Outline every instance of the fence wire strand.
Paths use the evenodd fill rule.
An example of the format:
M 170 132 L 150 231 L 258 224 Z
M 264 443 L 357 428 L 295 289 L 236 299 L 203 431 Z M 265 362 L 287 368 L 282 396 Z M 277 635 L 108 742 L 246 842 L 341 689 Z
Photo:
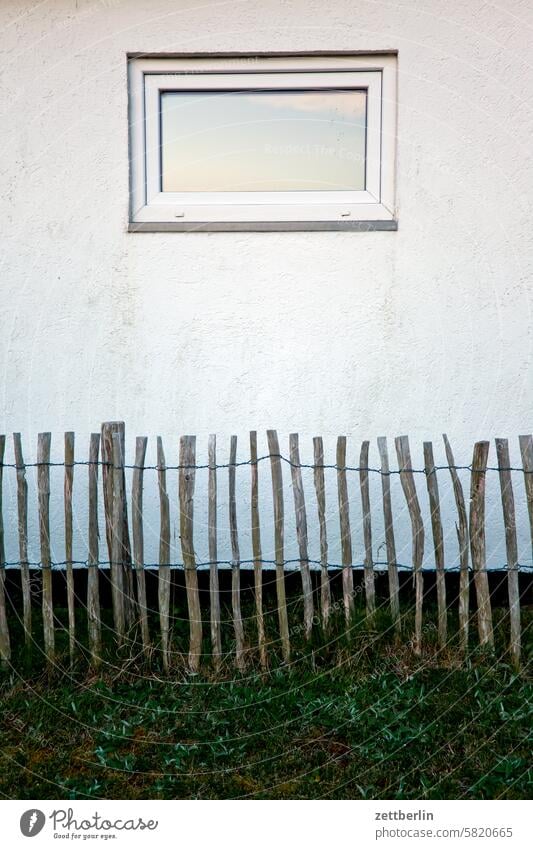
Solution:
M 372 472 L 386 477 L 407 472 L 415 474 L 427 475 L 426 469 L 407 467 L 385 471 L 380 468 L 368 466 L 340 466 L 334 463 L 330 464 L 295 463 L 288 458 L 280 454 L 267 454 L 259 457 L 255 460 L 243 460 L 235 463 L 209 464 L 189 464 L 167 465 L 163 467 L 156 465 L 123 464 L 116 466 L 111 462 L 100 460 L 96 462 L 80 460 L 68 463 L 58 461 L 32 462 L 21 465 L 14 463 L 0 463 L 1 468 L 11 468 L 21 471 L 29 468 L 48 467 L 72 468 L 76 466 L 99 466 L 111 469 L 117 468 L 127 470 L 159 471 L 162 467 L 167 471 L 194 470 L 215 470 L 254 465 L 272 459 L 278 459 L 294 468 L 314 470 L 314 469 L 335 470 L 345 472 Z M 430 470 L 429 475 L 439 471 L 451 471 L 449 470 L 476 472 L 497 471 L 521 472 L 525 474 L 533 474 L 533 469 L 526 469 L 514 466 L 488 466 L 483 469 L 474 468 L 471 463 L 466 465 L 436 465 Z
M 229 559 L 212 561 L 196 561 L 196 568 L 207 568 L 211 566 L 223 567 L 244 566 L 252 566 L 256 564 L 275 566 L 280 564 L 275 559 L 255 558 L 236 560 Z M 113 563 L 108 560 L 101 560 L 96 563 L 85 560 L 73 560 L 69 561 L 51 561 L 50 568 L 59 570 L 69 565 L 80 567 L 110 567 Z M 470 564 L 468 570 L 472 576 L 478 572 L 496 573 L 501 572 L 521 572 L 526 573 L 533 572 L 533 567 L 519 564 L 515 567 L 509 567 L 504 564 L 499 566 L 474 570 Z M 158 569 L 163 566 L 176 570 L 184 571 L 185 567 L 182 561 L 163 563 L 158 562 L 146 563 L 139 567 L 131 563 L 121 563 L 133 571 L 137 569 Z M 44 568 L 41 561 L 11 561 L 0 564 L 3 567 L 15 569 L 24 566 L 37 570 Z M 282 560 L 282 566 L 300 566 L 302 562 L 318 567 L 322 566 L 322 560 L 309 558 L 303 562 L 300 558 L 293 558 Z M 389 566 L 388 561 L 373 561 L 373 567 L 379 571 L 386 572 Z M 411 573 L 415 571 L 412 565 L 396 563 L 395 565 L 398 570 Z M 346 566 L 340 563 L 328 563 L 326 565 L 328 570 L 342 570 Z M 458 573 L 462 570 L 458 564 L 444 568 L 445 573 Z M 351 563 L 352 570 L 364 570 L 365 563 Z M 429 574 L 436 574 L 436 569 L 432 567 L 423 567 L 422 571 Z

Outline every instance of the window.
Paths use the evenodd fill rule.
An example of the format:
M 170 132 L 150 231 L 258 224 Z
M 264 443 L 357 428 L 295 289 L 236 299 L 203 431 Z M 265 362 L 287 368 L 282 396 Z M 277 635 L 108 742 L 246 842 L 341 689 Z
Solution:
M 396 124 L 396 56 L 390 53 L 364 56 L 358 55 L 180 57 L 130 57 L 129 64 L 131 186 L 130 230 L 319 229 L 395 229 L 394 182 Z

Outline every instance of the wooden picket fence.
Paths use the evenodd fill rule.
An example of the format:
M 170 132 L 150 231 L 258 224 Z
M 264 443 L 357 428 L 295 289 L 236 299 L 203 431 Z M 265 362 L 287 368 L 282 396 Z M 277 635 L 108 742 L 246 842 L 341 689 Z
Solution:
M 209 656 L 217 665 L 223 656 L 217 537 L 217 477 L 223 468 L 229 477 L 229 525 L 231 545 L 231 599 L 235 665 L 243 671 L 249 655 L 241 608 L 241 559 L 237 521 L 236 466 L 250 466 L 250 508 L 254 582 L 256 649 L 262 668 L 269 664 L 263 605 L 263 566 L 259 500 L 259 460 L 270 461 L 275 547 L 275 582 L 280 646 L 284 662 L 291 661 L 291 640 L 286 592 L 285 524 L 282 463 L 290 466 L 303 601 L 303 630 L 308 640 L 318 624 L 327 632 L 331 622 L 332 600 L 326 516 L 325 468 L 336 468 L 342 563 L 342 603 L 346 625 L 349 629 L 355 604 L 345 436 L 338 437 L 335 466 L 325 465 L 322 437 L 313 438 L 314 460 L 312 466 L 301 464 L 298 434 L 290 434 L 288 459 L 281 454 L 277 432 L 268 430 L 268 456 L 258 457 L 257 433 L 250 432 L 249 461 L 237 464 L 237 437 L 231 437 L 229 464 L 217 465 L 216 436 L 209 437 L 207 466 L 196 466 L 196 437 L 182 436 L 179 442 L 179 466 L 167 466 L 161 437 L 157 439 L 157 470 L 160 518 L 159 559 L 157 575 L 159 632 L 156 638 L 165 671 L 169 669 L 172 652 L 170 597 L 171 575 L 171 533 L 167 470 L 178 470 L 179 524 L 189 622 L 188 667 L 196 672 L 201 664 L 205 621 L 209 622 L 211 649 Z M 6 437 L 0 435 L 0 660 L 9 666 L 12 654 L 6 579 L 2 485 L 5 469 L 16 470 L 19 561 L 23 628 L 27 647 L 32 643 L 32 608 L 28 546 L 28 465 L 37 467 L 40 562 L 36 565 L 41 576 L 44 651 L 49 665 L 56 662 L 55 634 L 58 627 L 53 610 L 50 511 L 50 467 L 64 466 L 64 527 L 69 646 L 72 659 L 76 650 L 76 601 L 73 565 L 73 505 L 74 467 L 84 466 L 88 473 L 87 591 L 87 638 L 93 664 L 98 665 L 102 654 L 102 629 L 99 568 L 109 565 L 114 638 L 121 647 L 135 628 L 147 657 L 153 653 L 154 633 L 148 615 L 143 525 L 143 493 L 147 437 L 137 437 L 134 466 L 125 466 L 125 430 L 123 422 L 107 422 L 90 439 L 88 462 L 75 461 L 73 432 L 64 435 L 64 464 L 51 463 L 51 433 L 39 433 L 36 463 L 25 464 L 20 433 L 13 434 L 14 464 L 4 464 Z M 413 575 L 415 587 L 415 626 L 411 644 L 415 653 L 421 653 L 423 628 L 424 574 L 422 566 L 426 534 L 414 473 L 423 472 L 428 493 L 436 576 L 439 646 L 447 645 L 447 603 L 442 520 L 437 471 L 451 475 L 457 516 L 456 526 L 460 557 L 458 607 L 459 639 L 465 653 L 469 642 L 471 574 L 474 580 L 479 645 L 489 650 L 495 646 L 485 547 L 485 487 L 489 442 L 476 442 L 470 467 L 457 467 L 449 440 L 443 435 L 447 465 L 435 467 L 432 442 L 424 442 L 424 470 L 413 470 L 408 436 L 395 439 L 398 470 L 391 470 L 386 438 L 378 438 L 380 469 L 369 469 L 369 441 L 362 442 L 357 470 L 359 478 L 364 546 L 363 582 L 368 623 L 372 625 L 376 614 L 375 564 L 373 558 L 369 471 L 379 472 L 381 480 L 390 612 L 397 637 L 401 639 L 400 590 L 390 484 L 391 474 L 399 474 L 411 526 Z M 519 436 L 522 469 L 511 469 L 508 440 L 495 440 L 506 542 L 510 632 L 509 649 L 514 665 L 520 664 L 521 642 L 518 547 L 511 471 L 523 471 L 531 537 L 533 547 L 533 437 Z M 202 617 L 193 531 L 196 469 L 207 468 L 208 481 L 209 616 Z M 314 593 L 308 548 L 308 522 L 301 468 L 312 468 L 320 539 L 319 588 Z M 108 561 L 99 560 L 99 476 L 100 470 Z M 459 468 L 470 470 L 471 480 L 468 506 L 458 472 Z M 125 469 L 132 469 L 131 506 L 128 512 Z

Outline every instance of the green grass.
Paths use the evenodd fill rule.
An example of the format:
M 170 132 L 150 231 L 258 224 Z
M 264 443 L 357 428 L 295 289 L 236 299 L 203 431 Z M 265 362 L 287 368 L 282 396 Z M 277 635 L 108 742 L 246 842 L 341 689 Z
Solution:
M 109 645 L 101 673 L 90 672 L 85 659 L 79 659 L 70 672 L 67 663 L 51 675 L 44 673 L 37 649 L 32 659 L 16 657 L 18 674 L 9 669 L 4 675 L 0 695 L 1 749 L 0 794 L 9 798 L 298 798 L 436 799 L 441 798 L 530 798 L 533 787 L 531 760 L 531 687 L 525 672 L 514 674 L 504 653 L 509 624 L 503 610 L 495 610 L 497 645 L 494 657 L 473 651 L 467 664 L 462 663 L 454 639 L 443 653 L 436 650 L 433 609 L 425 617 L 423 657 L 415 658 L 407 644 L 411 627 L 410 611 L 406 611 L 405 641 L 396 645 L 385 613 L 379 615 L 376 631 L 368 631 L 359 608 L 349 640 L 338 622 L 332 639 L 318 633 L 310 647 L 305 645 L 297 625 L 302 612 L 297 604 L 293 612 L 293 662 L 288 668 L 279 663 L 273 646 L 270 671 L 261 675 L 252 656 L 247 674 L 236 675 L 229 655 L 217 676 L 207 665 L 198 676 L 188 676 L 183 661 L 178 656 L 168 677 L 161 672 L 155 652 L 149 670 L 136 656 L 133 644 L 119 658 Z M 174 644 L 184 644 L 184 623 L 176 626 Z M 522 618 L 526 635 L 533 615 L 525 608 Z M 59 651 L 64 652 L 66 635 L 58 632 Z M 275 636 L 275 621 L 270 621 L 271 637 Z M 532 648 L 526 639 L 525 654 Z

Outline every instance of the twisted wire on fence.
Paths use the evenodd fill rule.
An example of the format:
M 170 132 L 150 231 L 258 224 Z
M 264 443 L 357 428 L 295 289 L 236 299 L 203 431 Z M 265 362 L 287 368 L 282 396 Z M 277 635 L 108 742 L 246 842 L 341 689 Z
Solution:
M 332 464 L 296 463 L 281 454 L 267 454 L 259 457 L 255 460 L 242 460 L 234 463 L 200 464 L 164 464 L 165 471 L 224 469 L 254 465 L 263 461 L 279 460 L 294 468 L 313 470 L 315 469 L 334 470 L 348 472 L 370 472 L 385 476 L 400 475 L 403 471 L 427 476 L 428 472 L 424 469 L 408 467 L 384 471 L 380 468 L 368 466 L 353 466 Z M 71 463 L 56 461 L 26 462 L 22 465 L 0 462 L 0 467 L 21 470 L 43 466 L 49 467 L 72 468 L 76 466 L 97 466 L 109 469 L 115 468 L 112 462 L 75 460 Z M 474 472 L 500 471 L 520 472 L 527 475 L 533 474 L 533 470 L 518 466 L 487 466 L 483 468 L 475 469 L 472 464 L 456 465 L 433 465 L 429 473 L 446 470 L 450 470 Z M 128 470 L 158 471 L 162 467 L 157 465 L 140 465 L 124 463 L 116 467 L 121 469 Z
M 513 567 L 506 564 L 477 570 L 491 575 L 501 571 L 506 573 L 510 571 L 529 573 L 533 572 L 533 567 L 526 564 L 519 564 Z M 166 562 L 143 562 L 143 568 L 152 570 L 162 567 L 179 570 L 183 570 L 185 566 L 182 561 L 172 561 Z M 217 567 L 231 567 L 235 562 L 231 559 L 220 559 L 203 561 L 196 559 L 196 568 L 205 569 L 212 566 Z M 49 566 L 53 569 L 60 569 L 70 565 L 84 568 L 90 565 L 89 559 L 77 559 L 75 560 L 51 561 Z M 259 564 L 263 566 L 274 566 L 279 562 L 274 559 L 258 558 L 239 559 L 239 567 L 249 567 Z M 27 561 L 15 560 L 2 563 L 2 567 L 15 569 L 25 565 L 33 569 L 40 569 L 44 567 L 42 561 Z M 299 566 L 302 562 L 302 558 L 290 558 L 282 560 L 283 566 Z M 388 561 L 373 560 L 373 566 L 379 571 L 385 571 L 389 566 Z M 342 563 L 328 561 L 326 565 L 328 570 L 337 571 L 345 568 Z M 413 572 L 413 564 L 403 564 L 396 562 L 397 570 L 409 573 Z M 446 573 L 458 573 L 462 570 L 459 564 L 446 565 Z M 321 560 L 309 557 L 304 560 L 311 565 L 319 567 L 323 564 Z M 366 565 L 362 562 L 354 562 L 350 565 L 354 571 L 363 570 Z M 113 561 L 105 560 L 97 560 L 98 567 L 109 568 Z M 435 567 L 427 566 L 421 570 L 430 574 L 435 574 Z M 474 571 L 470 565 L 468 572 L 473 575 Z

